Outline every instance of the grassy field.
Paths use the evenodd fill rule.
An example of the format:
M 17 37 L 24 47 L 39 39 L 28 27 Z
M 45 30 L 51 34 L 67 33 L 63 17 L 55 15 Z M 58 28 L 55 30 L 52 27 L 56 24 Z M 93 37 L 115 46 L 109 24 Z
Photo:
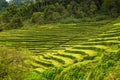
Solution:
M 110 19 L 112 20 L 107 20 L 91 22 L 83 22 L 72 24 L 53 24 L 39 25 L 27 24 L 23 27 L 20 29 L 16 29 L 7 31 L 0 32 L 0 46 L 3 47 L 3 46 L 21 48 L 28 50 L 31 52 L 31 60 L 28 62 L 31 64 L 32 68 L 30 73 L 26 73 L 25 75 L 20 78 L 20 80 L 119 80 L 120 78 L 119 76 L 120 66 L 119 67 L 120 62 L 119 58 L 120 54 L 120 26 L 119 21 L 120 23 L 120 19 L 114 20 L 116 19 Z

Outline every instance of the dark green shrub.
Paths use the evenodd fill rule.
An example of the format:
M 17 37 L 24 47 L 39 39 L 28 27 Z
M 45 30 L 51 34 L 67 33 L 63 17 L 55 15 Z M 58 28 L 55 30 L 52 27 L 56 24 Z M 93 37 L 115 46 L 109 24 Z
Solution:
M 3 31 L 6 27 L 7 29 L 8 24 L 6 23 L 0 23 L 0 31 Z
M 10 18 L 11 19 L 7 12 L 3 12 L 5 13 L 2 13 L 1 17 L 1 21 L 5 23 L 6 23 L 10 22 Z
M 14 18 L 13 18 L 9 24 L 8 29 L 16 29 L 22 27 L 23 25 L 22 21 L 20 17 L 16 17 Z
M 120 0 L 113 0 L 115 1 L 111 0 L 105 0 L 102 5 L 101 7 L 102 7 L 105 12 L 108 12 L 106 13 L 113 17 L 118 17 L 119 16 L 120 8 L 119 9 L 120 4 Z
M 44 14 L 40 12 L 34 12 L 31 19 L 32 21 L 32 23 L 44 23 Z
M 117 8 L 112 8 L 111 11 L 111 15 L 114 17 L 118 17 L 119 14 Z
M 61 17 L 60 13 L 56 12 L 53 12 L 51 16 L 51 20 L 55 22 L 59 21 Z
M 14 18 L 13 17 L 11 21 L 7 23 L 2 23 L 4 22 L 0 23 L 0 31 L 11 29 L 16 29 L 22 27 L 23 25 L 21 18 L 17 17 Z
M 17 80 L 18 77 L 22 75 L 25 71 L 27 71 L 28 66 L 25 62 L 25 60 L 29 59 L 28 58 L 28 55 L 23 51 L 20 50 L 22 49 L 14 49 L 10 48 L 12 49 L 5 47 L 0 47 L 0 80 Z

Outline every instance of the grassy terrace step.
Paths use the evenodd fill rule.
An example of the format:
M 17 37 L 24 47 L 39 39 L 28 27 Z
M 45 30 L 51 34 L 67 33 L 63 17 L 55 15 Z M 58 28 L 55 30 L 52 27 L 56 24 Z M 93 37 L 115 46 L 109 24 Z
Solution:
M 95 48 L 104 50 L 106 52 L 116 52 L 118 50 L 118 46 L 112 45 L 77 45 L 72 48 L 77 47 L 78 49 L 82 47 L 82 48 L 86 48 L 89 47 L 87 48 L 91 47 L 89 48 L 94 47 L 92 48 L 96 47 Z M 100 52 L 99 49 L 98 52 Z M 115 48 L 115 49 L 114 50 L 114 48 Z M 96 50 L 95 49 L 95 51 L 96 51 Z
M 89 54 L 84 53 L 86 52 L 80 51 L 75 51 L 69 50 L 65 50 L 65 52 L 75 54 L 87 55 Z
M 68 42 L 62 45 L 69 45 L 67 46 L 71 45 L 69 46 L 74 45 L 79 44 L 79 45 L 83 42 L 79 41 L 72 41 Z
M 47 69 L 49 68 L 43 65 L 39 64 L 38 64 L 32 61 L 29 62 L 30 64 L 33 68 L 38 68 Z
M 84 47 L 80 46 L 82 47 L 73 47 L 73 49 L 81 49 L 88 50 L 101 51 L 105 51 L 105 49 L 96 47 L 88 46 Z
M 39 69 L 39 71 L 43 71 L 49 68 L 50 67 L 47 67 L 43 65 L 36 63 L 32 60 L 33 61 L 29 61 L 29 63 L 34 70 Z
M 66 62 L 53 58 L 55 59 L 52 58 L 50 58 L 45 60 L 49 60 L 52 64 L 54 64 L 55 67 L 63 66 L 65 63 Z M 44 58 L 45 58 L 45 57 L 44 56 Z
M 87 38 L 78 38 L 81 36 L 76 36 L 76 38 L 73 38 L 72 41 L 87 41 L 89 39 Z
M 29 52 L 31 52 L 38 55 L 45 51 L 49 49 L 50 48 L 46 48 L 36 49 L 29 49 L 29 48 L 27 49 L 31 51 Z
M 60 45 L 60 47 L 66 48 L 66 47 L 72 47 L 73 45 L 68 45 L 68 44 Z M 75 44 L 74 45 L 75 45 Z
M 119 40 L 120 39 L 119 35 L 118 37 L 113 37 L 101 38 L 89 39 L 88 41 L 92 42 L 92 41 L 96 42 L 94 41 L 106 41 L 115 40 Z
M 50 58 L 53 58 L 51 56 L 47 56 L 43 54 L 41 55 L 36 56 L 39 57 L 38 60 L 47 62 L 52 64 L 57 67 L 60 66 L 64 65 L 63 64 L 63 63 L 56 61 L 56 58 L 55 60 Z M 36 58 L 35 57 L 35 59 L 36 59 Z M 63 62 L 64 62 L 64 61 L 63 60 Z
M 101 41 L 97 42 L 91 42 L 81 43 L 81 45 L 114 45 L 112 44 L 116 45 L 114 44 L 120 44 L 120 41 L 116 40 L 112 40 L 114 41 L 103 41 L 99 42 Z
M 81 47 L 85 48 L 90 47 L 91 48 L 92 47 L 100 49 L 105 50 L 109 48 L 108 46 L 100 45 L 76 45 L 71 48 L 77 47 L 80 48 L 78 47 L 82 48 Z
M 50 54 L 49 52 L 49 56 L 52 57 L 50 58 L 55 60 L 61 62 L 66 65 L 67 65 L 71 64 L 75 61 L 71 59 L 66 57 L 56 55 L 56 53 Z M 63 63 L 63 61 L 64 61 L 64 62 Z
M 117 26 L 117 27 L 112 28 L 112 30 L 120 30 L 120 27 Z
M 66 38 L 61 38 L 61 37 L 59 37 L 59 40 L 57 36 L 56 38 L 51 38 L 50 36 L 49 38 L 46 39 L 46 38 L 40 37 L 39 38 L 36 36 L 37 38 L 34 38 L 32 37 L 32 38 L 28 38 L 24 36 L 24 37 L 21 38 L 21 37 L 7 37 L 8 38 L 0 37 L 0 41 L 3 41 L 7 39 L 8 41 L 15 41 L 16 42 L 16 41 L 19 41 L 20 42 L 21 41 L 21 42 L 42 42 L 45 41 L 46 42 L 46 41 L 56 41 L 57 40 L 57 41 L 68 41 L 69 39 L 67 36 Z M 51 38 L 51 39 L 50 38 Z
M 32 48 L 33 47 L 29 48 L 30 51 L 34 50 L 32 51 L 37 50 L 47 50 L 49 48 L 38 48 L 40 47 L 36 48 Z
M 108 37 L 115 37 L 120 36 L 120 31 L 119 33 L 115 33 L 107 34 L 101 34 L 99 37 L 103 38 Z
M 71 48 L 67 48 L 66 51 L 69 52 L 74 52 L 72 53 L 77 52 L 86 54 L 90 56 L 96 56 L 97 55 L 97 51 L 89 49 L 79 49 Z
M 101 45 L 77 45 L 72 47 L 74 50 L 74 48 L 77 49 L 87 49 L 85 50 L 90 49 L 88 50 L 93 50 L 99 53 L 100 52 L 101 52 L 105 51 L 109 49 L 109 46 Z
M 61 54 L 59 53 L 54 55 L 59 56 L 60 56 L 69 58 L 75 60 L 73 59 L 77 59 L 77 58 L 71 55 L 65 54 Z
M 59 43 L 57 44 L 64 42 L 68 40 L 61 40 L 57 41 L 53 40 L 36 40 L 38 39 L 34 40 L 26 40 L 14 39 L 8 39 L 5 41 L 11 42 L 50 42 Z M 3 40 L 1 39 L 0 41 L 3 42 L 6 40 L 5 39 Z
M 85 55 L 71 53 L 67 52 L 63 51 L 65 50 L 60 50 L 56 52 L 58 53 L 57 54 L 64 56 L 72 56 L 76 59 L 82 60 L 84 56 Z M 72 58 L 71 57 L 71 59 L 72 59 Z
M 73 63 L 75 63 L 83 60 L 84 57 L 80 57 L 80 55 L 79 55 L 76 57 L 75 55 L 71 55 L 70 53 L 70 55 L 66 54 L 62 54 L 59 53 L 55 55 L 58 56 L 69 58 L 73 60 Z M 78 59 L 78 57 L 79 57 L 79 58 Z
M 35 55 L 37 56 L 32 56 L 31 59 L 31 61 L 37 64 L 47 67 L 53 67 L 55 65 L 51 63 L 51 61 L 44 59 L 42 56 L 38 55 L 40 56 Z
M 33 62 L 34 60 L 39 61 L 39 60 L 47 63 L 51 63 L 51 61 L 50 60 L 46 60 L 42 55 L 34 55 L 32 56 Z
M 58 57 L 56 57 L 52 55 L 48 54 L 50 55 L 47 54 L 44 54 L 43 57 L 45 59 L 55 61 L 58 63 L 63 64 L 65 64 L 65 61 L 62 59 Z
M 55 66 L 51 63 L 39 60 L 34 60 L 33 58 L 33 61 L 34 63 L 42 65 L 46 67 L 53 67 Z
M 116 33 L 120 32 L 120 29 L 115 29 L 117 30 L 113 30 L 105 32 L 106 34 L 110 34 L 108 33 L 113 34 L 111 33 Z

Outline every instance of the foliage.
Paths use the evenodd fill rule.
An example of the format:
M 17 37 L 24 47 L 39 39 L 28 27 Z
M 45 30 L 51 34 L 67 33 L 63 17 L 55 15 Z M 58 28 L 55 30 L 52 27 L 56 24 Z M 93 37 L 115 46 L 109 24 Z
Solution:
M 23 25 L 21 16 L 19 14 L 19 9 L 18 11 L 17 5 L 13 4 L 9 5 L 9 6 L 6 11 L 2 13 L 1 18 L 1 26 L 2 30 L 5 29 L 14 29 L 22 27 Z M 5 24 L 7 25 L 2 25 Z
M 0 10 L 7 7 L 8 6 L 8 2 L 7 4 L 6 0 L 0 0 Z
M 38 0 L 32 0 L 28 1 L 22 0 L 12 0 L 6 10 L 5 11 L 4 10 L 2 15 L 3 17 L 2 21 L 5 23 L 9 23 L 12 24 L 10 22 L 14 21 L 15 17 L 18 17 L 22 19 L 22 21 L 29 19 L 31 19 L 31 22 L 34 23 L 49 23 L 58 22 L 62 20 L 66 19 L 70 17 L 75 18 L 82 18 L 90 16 L 91 17 L 95 17 L 95 15 L 98 15 L 102 13 L 103 15 L 106 14 L 109 16 L 114 17 L 118 17 L 120 14 L 120 10 L 119 5 L 120 7 L 120 1 L 118 0 L 113 0 L 115 1 L 109 0 L 85 0 L 87 1 L 80 0 L 82 1 L 76 0 L 72 1 L 66 0 L 59 0 L 61 1 L 55 0 L 42 0 L 44 1 Z M 11 26 L 13 26 L 14 29 L 16 26 L 16 24 Z M 99 20 L 101 20 L 100 18 Z M 20 23 L 22 23 L 21 21 Z M 22 28 L 22 25 L 21 26 Z
M 12 29 L 10 28 L 15 29 L 20 28 L 22 25 L 23 27 L 23 25 L 22 21 L 20 17 L 14 17 L 9 24 L 8 29 Z
M 116 73 L 116 70 L 119 70 L 114 68 L 116 68 L 116 63 L 120 63 L 120 59 L 119 61 L 120 57 L 119 58 L 120 54 L 120 51 L 119 51 L 116 53 L 112 52 L 114 53 L 109 53 L 103 54 L 103 56 L 100 62 L 95 65 L 92 69 L 92 72 L 90 78 L 91 78 L 95 77 L 93 78 L 98 80 L 102 79 L 105 79 L 106 76 L 110 74 Z M 116 77 L 114 75 L 113 79 L 117 80 L 119 78 L 120 78 L 120 77 Z M 109 78 L 110 80 L 110 77 Z
M 0 33 L 2 34 L 0 37 L 3 39 L 0 39 L 1 43 L 1 45 L 11 46 L 20 47 L 25 47 L 29 49 L 32 47 L 34 49 L 35 49 L 37 45 L 37 48 L 42 48 L 42 49 L 52 45 L 54 49 L 59 45 L 54 43 L 58 42 L 60 46 L 62 44 L 64 43 L 60 43 L 66 39 L 70 39 L 72 35 L 74 39 L 73 44 L 75 40 L 77 44 L 77 41 L 82 41 L 87 35 L 87 38 L 93 36 L 98 33 L 101 28 L 106 29 L 103 27 L 100 28 L 99 26 L 105 26 L 103 25 L 109 23 L 113 20 L 109 21 L 105 20 L 101 22 L 101 21 L 96 22 L 96 20 L 94 23 L 91 19 L 93 18 L 83 18 L 86 20 L 83 20 L 77 19 L 73 21 L 76 22 L 78 21 L 78 23 L 74 24 L 60 24 L 56 26 L 52 25 L 52 27 L 47 25 L 48 26 L 44 25 L 41 28 L 40 26 L 42 25 L 33 25 L 32 23 L 31 28 L 29 24 L 26 24 L 28 27 L 25 26 L 23 29 L 8 31 L 8 33 L 6 32 Z M 48 79 L 53 80 L 77 80 L 81 79 L 82 80 L 86 80 L 87 77 L 89 79 L 87 80 L 92 80 L 92 78 L 99 79 L 103 80 L 104 78 L 108 78 L 110 74 L 109 73 L 115 70 L 114 69 L 114 68 L 117 68 L 116 65 L 119 66 L 118 65 L 119 62 L 116 61 L 120 60 L 119 59 L 119 54 L 115 53 L 111 53 L 103 52 L 99 53 L 100 54 L 98 57 L 100 61 L 93 61 L 89 59 L 93 57 L 90 57 L 84 58 L 85 62 L 80 62 L 81 60 L 80 61 L 76 60 L 76 63 L 72 64 L 68 66 L 64 65 L 62 67 L 58 67 L 51 63 L 44 61 L 46 60 L 40 61 L 39 60 L 33 61 L 38 64 L 37 68 L 41 67 L 39 64 L 50 68 L 42 72 L 37 73 L 35 72 L 28 72 L 24 74 L 19 73 L 21 74 L 20 75 L 19 79 L 22 80 L 35 80 L 39 79 L 44 80 Z M 62 58 L 51 57 L 52 55 L 48 56 L 46 57 L 48 57 L 47 60 L 51 59 L 57 62 L 59 62 L 65 64 L 66 64 L 66 61 L 62 60 Z M 92 48 L 87 48 L 92 50 L 94 49 L 96 52 L 96 50 L 100 52 L 101 51 L 97 49 Z M 107 26 L 107 30 L 111 28 L 110 26 L 111 24 Z M 76 39 L 74 36 L 79 35 L 76 41 Z M 48 46 L 44 47 L 43 45 L 40 45 L 41 43 Z M 117 79 L 117 77 L 119 78 L 115 72 L 114 74 Z M 107 44 L 107 42 L 103 44 L 101 41 L 102 45 Z M 55 36 L 48 36 L 49 35 L 54 35 L 55 33 Z M 86 63 L 87 59 L 89 61 L 91 61 Z M 6 44 L 6 41 L 8 41 L 8 44 Z M 76 52 L 82 54 L 82 52 Z M 100 56 L 102 53 L 103 55 L 104 56 Z M 43 31 L 38 31 L 40 30 L 45 30 Z M 45 42 L 43 43 L 43 41 L 47 41 Z M 65 56 L 63 57 L 67 57 L 69 56 Z M 48 47 L 46 50 L 49 49 Z M 45 59 L 47 58 L 42 57 Z M 62 39 L 62 40 L 60 39 L 61 37 Z M 39 54 L 36 55 L 39 56 Z M 72 58 L 70 59 L 75 59 L 73 58 Z M 8 35 L 5 34 L 10 34 Z M 21 37 L 22 34 L 22 39 Z M 72 39 L 71 42 L 72 44 Z M 87 43 L 86 40 L 85 42 Z M 58 46 L 57 49 L 58 51 Z M 91 20 L 92 22 L 90 22 Z M 42 35 L 42 39 L 41 37 Z M 79 36 L 79 40 L 78 38 Z M 48 40 L 48 44 L 47 42 Z M 42 55 L 44 55 L 43 53 Z M 40 59 L 40 57 L 38 58 Z M 10 74 L 12 74 L 11 72 Z M 82 35 L 83 34 L 85 35 Z M 4 35 L 6 36 L 3 36 Z M 64 36 L 65 35 L 67 36 Z M 14 36 L 16 37 L 13 37 Z M 47 36 L 47 39 L 46 37 Z M 51 42 L 53 43 L 50 43 Z M 36 68 L 36 65 L 35 66 Z
M 0 79 L 3 80 L 17 80 L 18 77 L 28 69 L 26 69 L 27 63 L 26 65 L 25 60 L 29 59 L 28 58 L 28 55 L 27 54 L 22 52 L 18 49 L 17 50 L 15 49 L 10 49 L 6 47 L 1 47 L 0 50 Z
M 57 22 L 60 20 L 61 16 L 58 12 L 53 12 L 51 16 L 51 20 Z
M 14 29 L 19 28 L 23 26 L 23 21 L 29 20 L 30 18 L 32 23 L 36 24 L 36 23 L 40 24 L 51 23 L 61 22 L 62 23 L 72 23 L 70 24 L 71 25 L 67 24 L 62 25 L 63 30 L 62 28 L 61 30 L 61 26 L 57 26 L 56 30 L 51 28 L 54 28 L 50 26 L 51 27 L 42 26 L 45 28 L 38 28 L 39 29 L 43 29 L 43 31 L 39 31 L 36 27 L 30 29 L 32 30 L 23 30 L 26 34 L 21 37 L 21 32 L 14 37 L 20 38 L 21 42 L 10 37 L 8 41 L 11 44 L 6 44 L 6 38 L 1 39 L 1 44 L 4 44 L 8 46 L 17 46 L 31 47 L 31 46 L 35 48 L 44 48 L 48 50 L 52 48 L 53 49 L 54 49 L 53 44 L 56 48 L 56 46 L 61 45 L 67 42 L 67 41 L 71 42 L 71 40 L 76 40 L 72 38 L 87 36 L 87 38 L 92 34 L 93 37 L 95 35 L 100 32 L 95 30 L 101 29 L 101 26 L 110 22 L 99 23 L 95 22 L 92 21 L 98 21 L 103 20 L 107 18 L 107 16 L 114 17 L 118 17 L 120 14 L 120 0 L 67 0 L 39 0 L 31 1 L 27 0 L 27 4 L 25 0 L 12 0 L 8 7 L 5 10 L 1 11 L 0 18 L 0 31 L 2 31 L 5 29 Z M 64 65 L 61 67 L 57 67 L 51 68 L 40 73 L 34 72 L 27 72 L 23 74 L 26 70 L 26 64 L 25 62 L 27 55 L 22 52 L 18 49 L 0 48 L 0 79 L 5 80 L 27 80 L 25 79 L 31 80 L 36 79 L 47 80 L 45 79 L 54 80 L 96 80 L 119 79 L 119 73 L 116 72 L 120 66 L 119 67 L 120 59 L 119 61 L 120 52 L 101 52 L 102 56 L 98 55 L 99 61 L 94 61 L 94 60 L 89 62 L 90 59 L 97 58 L 88 56 L 84 58 L 86 60 L 82 65 L 77 58 L 75 64 L 68 66 Z M 40 64 L 47 67 L 51 67 L 56 66 L 52 63 L 41 61 L 36 60 L 35 63 Z M 61 59 L 57 58 L 53 56 L 49 56 L 48 59 L 51 59 L 60 63 L 65 64 L 65 61 Z M 0 9 L 2 9 L 8 5 L 9 4 L 4 1 L 6 0 L 1 0 L 0 5 Z M 85 52 L 65 50 L 70 53 L 75 53 L 83 55 L 86 54 Z M 97 43 L 100 45 L 111 45 L 114 43 L 110 42 L 108 43 L 106 42 Z M 73 59 L 74 57 L 66 55 L 59 55 L 61 56 Z M 90 26 L 88 25 L 94 26 L 96 26 L 90 30 Z M 64 40 L 61 41 L 57 39 L 58 37 Z M 84 24 L 84 28 L 79 27 Z M 30 33 L 33 29 L 35 33 Z M 33 39 L 30 40 L 31 36 L 34 36 Z M 25 36 L 29 33 L 31 35 L 27 36 Z M 112 35 L 108 35 L 108 37 L 114 36 Z M 101 12 L 103 15 L 102 17 L 100 14 Z M 45 37 L 49 35 L 52 37 Z M 38 49 L 37 49 L 39 54 L 40 50 Z M 50 43 L 46 41 L 51 41 L 51 43 Z M 46 44 L 41 46 L 40 47 L 41 44 Z M 84 30 L 87 28 L 89 30 Z M 36 38 L 35 36 L 40 36 Z M 5 36 L 0 36 L 0 37 L 4 37 Z M 116 34 L 117 36 L 120 34 Z M 42 34 L 42 38 L 40 38 L 41 36 Z M 103 38 L 105 37 L 107 36 L 103 36 Z M 24 43 L 28 43 L 27 45 Z M 42 41 L 47 40 L 44 42 Z M 33 50 L 34 52 L 34 49 L 30 49 Z M 93 34 L 95 32 L 97 33 Z M 48 39 L 51 38 L 51 40 Z M 83 45 L 85 45 L 84 42 Z M 74 23 L 76 24 L 71 24 Z M 38 40 L 33 40 L 36 39 Z M 11 42 L 14 41 L 16 42 Z M 18 42 L 17 44 L 15 43 Z M 94 45 L 96 44 L 95 42 Z M 112 79 L 111 77 L 112 74 Z
M 2 32 L 2 30 L 15 29 L 20 28 L 22 25 L 23 27 L 23 25 L 22 21 L 20 17 L 15 17 L 9 21 L 9 23 L 5 21 L 6 22 L 1 22 L 0 25 L 0 29 Z
M 46 70 L 46 71 L 40 73 L 32 72 L 32 74 L 26 75 L 26 73 L 24 77 L 22 77 L 23 80 L 27 79 L 27 78 L 29 75 L 34 77 L 29 77 L 29 80 L 36 79 L 47 80 L 45 79 L 54 80 L 109 80 L 113 79 L 115 80 L 120 79 L 119 74 L 120 74 L 118 70 L 120 69 L 116 67 L 120 66 L 118 65 L 120 62 L 119 58 L 120 54 L 120 52 L 116 52 L 118 53 L 106 53 L 102 55 L 104 56 L 102 56 L 100 61 L 98 62 L 99 61 L 91 62 L 87 62 L 83 64 L 80 63 L 80 62 L 73 65 L 66 69 L 62 68 L 64 67 L 59 68 L 61 67 Z M 36 76 L 37 74 L 37 78 Z
M 8 25 L 7 23 L 6 23 L 0 23 L 0 31 L 2 31 L 9 26 Z
M 95 13 L 97 9 L 97 7 L 94 1 L 91 1 L 90 7 L 88 8 L 90 8 L 89 13 L 91 15 L 95 14 Z
M 44 23 L 44 13 L 38 12 L 34 12 L 31 19 L 32 21 L 32 23 L 40 23 L 38 24 L 42 23 L 40 24 Z
M 115 1 L 111 0 L 104 0 L 103 4 L 102 5 L 103 9 L 107 10 L 108 11 L 110 15 L 115 17 L 119 15 L 120 15 L 120 7 L 119 9 L 120 4 L 120 0 L 113 0 Z

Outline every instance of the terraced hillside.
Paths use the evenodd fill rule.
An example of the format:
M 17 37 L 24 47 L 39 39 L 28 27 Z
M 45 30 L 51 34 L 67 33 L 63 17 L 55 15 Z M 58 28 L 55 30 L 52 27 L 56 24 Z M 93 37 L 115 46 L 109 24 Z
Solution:
M 98 37 L 86 40 L 87 41 L 83 41 L 81 42 L 72 40 L 63 44 L 57 49 L 56 48 L 48 51 L 43 54 L 36 54 L 34 57 L 34 61 L 32 65 L 34 66 L 36 71 L 40 71 L 53 67 L 57 67 L 62 66 L 67 67 L 75 63 L 80 62 L 96 60 L 99 57 L 103 55 L 103 54 L 100 53 L 109 53 L 113 52 L 117 53 L 119 51 L 119 47 L 118 46 L 120 43 L 120 33 L 118 32 L 120 29 L 120 27 L 118 26 L 113 26 L 113 28 L 112 29 L 108 31 L 98 35 Z
M 65 45 L 65 47 L 71 45 L 71 44 L 75 44 L 84 40 L 84 41 L 88 39 L 87 38 L 91 37 L 95 35 L 100 32 L 96 32 L 96 31 L 101 28 L 100 27 L 104 24 L 106 24 L 111 21 L 105 21 L 107 22 L 102 23 L 104 22 L 94 22 L 90 24 L 90 23 L 71 24 L 65 24 L 49 25 L 42 25 L 44 26 L 36 25 L 26 25 L 21 29 L 12 30 L 8 31 L 4 31 L 0 33 L 0 44 L 1 46 L 16 47 L 20 47 L 29 49 L 31 52 L 36 53 L 41 53 L 47 50 L 47 51 L 53 49 L 62 45 L 62 47 L 64 43 Z M 97 26 L 97 25 L 101 25 L 101 26 Z M 92 34 L 95 33 L 94 35 Z
M 30 63 L 35 71 L 40 72 L 50 69 L 54 67 L 63 67 L 66 69 L 67 69 L 72 65 L 79 62 L 83 63 L 88 61 L 93 62 L 99 59 L 99 57 L 103 55 L 103 54 L 100 53 L 106 52 L 108 53 L 113 52 L 117 52 L 119 51 L 119 47 L 118 46 L 120 43 L 120 29 L 119 25 L 113 25 L 111 21 L 103 21 L 99 22 L 90 22 L 75 24 L 64 24 L 50 25 L 36 26 L 32 27 L 32 25 L 23 27 L 22 29 L 18 29 L 9 31 L 5 31 L 0 33 L 0 44 L 1 46 L 14 47 L 20 47 L 31 51 L 31 55 L 32 55 L 30 62 Z M 64 69 L 62 73 L 61 71 L 61 74 L 64 73 Z

